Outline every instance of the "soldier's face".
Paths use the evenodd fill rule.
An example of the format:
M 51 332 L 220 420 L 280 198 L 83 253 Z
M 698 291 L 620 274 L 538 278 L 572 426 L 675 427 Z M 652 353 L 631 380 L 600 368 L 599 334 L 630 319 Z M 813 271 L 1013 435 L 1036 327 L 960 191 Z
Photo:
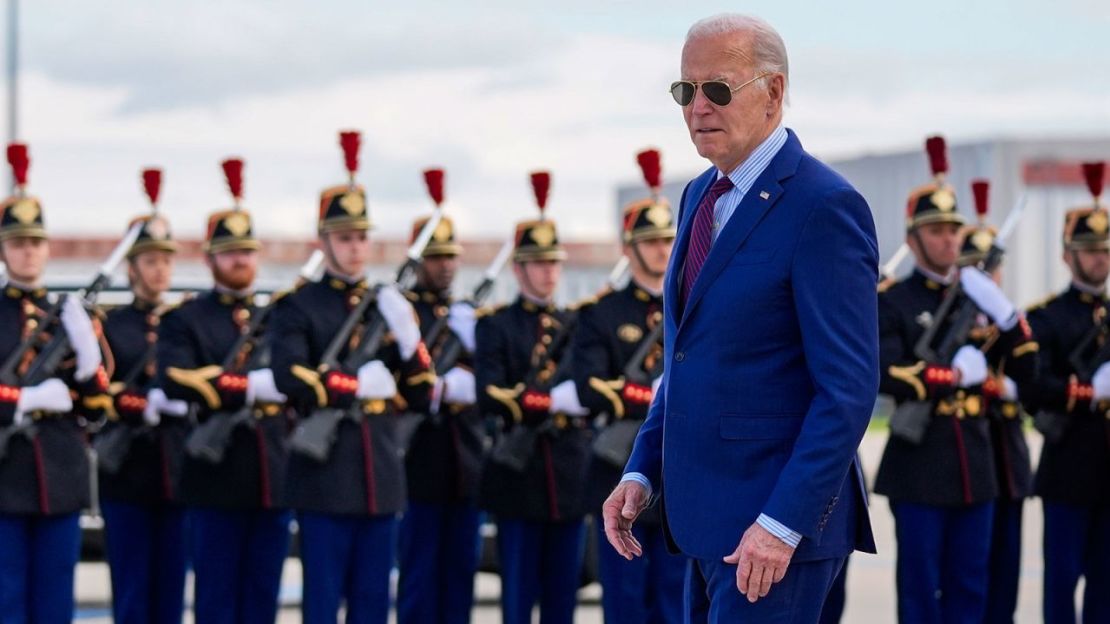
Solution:
M 1063 256 L 1071 271 L 1074 279 L 1092 286 L 1102 287 L 1110 276 L 1110 250 L 1087 250 L 1065 251 Z
M 638 277 L 641 272 L 656 279 L 664 274 L 670 257 L 674 238 L 657 238 L 637 242 L 625 247 L 625 255 L 629 258 L 630 266 L 634 276 Z
M 782 74 L 772 74 L 732 93 L 731 101 L 723 107 L 707 100 L 702 90 L 698 88 L 691 103 L 682 107 L 683 116 L 692 140 L 699 154 L 727 173 L 736 167 L 758 146 L 760 142 L 779 123 L 784 92 L 784 80 Z M 683 49 L 681 62 L 681 78 L 690 81 L 722 81 L 735 88 L 758 76 L 751 54 L 751 36 L 742 32 L 696 38 L 688 42 Z
M 959 226 L 951 223 L 934 223 L 922 225 L 907 237 L 907 241 L 919 264 L 931 271 L 942 274 L 948 272 L 956 263 L 959 253 Z
M 369 236 L 367 230 L 342 230 L 326 233 L 324 237 L 329 264 L 332 270 L 342 275 L 353 277 L 360 276 L 365 272 L 365 268 L 369 258 L 370 248 Z
M 254 250 L 231 250 L 208 255 L 208 262 L 216 282 L 224 287 L 234 290 L 243 290 L 249 288 L 253 283 L 257 270 L 257 263 L 258 253 Z
M 144 298 L 152 300 L 157 298 L 167 291 L 170 285 L 174 263 L 174 254 L 168 251 L 160 250 L 151 250 L 137 254 L 131 261 L 129 267 L 129 277 L 138 295 Z
M 18 237 L 3 241 L 0 245 L 0 255 L 7 266 L 7 272 L 10 277 L 20 282 L 30 284 L 38 282 L 42 276 L 49 254 L 49 245 L 46 239 L 35 237 Z
M 453 255 L 438 255 L 423 258 L 420 269 L 420 281 L 428 288 L 435 291 L 444 291 L 450 288 L 456 275 L 459 263 L 458 257 Z
M 521 291 L 534 298 L 542 300 L 550 300 L 555 294 L 561 274 L 562 262 L 553 260 L 521 262 L 514 264 L 514 271 Z

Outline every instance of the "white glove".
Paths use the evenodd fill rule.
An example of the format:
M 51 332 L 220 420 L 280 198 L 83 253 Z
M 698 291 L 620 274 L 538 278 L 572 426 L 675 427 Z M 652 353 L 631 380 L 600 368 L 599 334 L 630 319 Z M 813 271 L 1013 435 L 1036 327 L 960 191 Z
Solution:
M 552 388 L 550 393 L 551 401 L 549 412 L 553 414 L 558 413 L 562 413 L 573 416 L 584 416 L 588 414 L 588 410 L 581 405 L 575 385 L 572 380 L 567 380 Z
M 1003 331 L 1007 331 L 1013 328 L 1018 322 L 1018 317 L 1016 309 L 999 287 L 987 274 L 975 267 L 963 267 L 960 272 L 960 280 L 962 289 L 981 311 L 985 314 Z
M 442 402 L 458 404 L 474 404 L 477 400 L 475 375 L 470 371 L 456 366 L 452 368 L 439 378 L 443 386 Z
M 90 319 L 79 298 L 72 296 L 66 296 L 62 305 L 61 320 L 64 327 L 69 341 L 76 355 L 76 367 L 75 378 L 80 382 L 86 381 L 92 377 L 102 362 L 102 356 L 99 343 Z
M 987 379 L 988 371 L 987 361 L 982 351 L 972 345 L 965 345 L 958 350 L 953 358 L 952 366 L 960 372 L 959 386 L 965 388 L 981 384 Z
M 417 322 L 415 312 L 411 304 L 399 291 L 395 285 L 391 284 L 378 289 L 376 303 L 378 308 L 394 337 L 398 345 L 402 359 L 407 361 L 413 356 L 421 338 L 420 328 Z
M 147 411 L 151 411 L 159 415 L 158 419 L 160 422 L 160 415 L 165 414 L 178 417 L 183 417 L 187 415 L 189 410 L 188 403 L 182 400 L 170 400 L 161 388 L 153 388 L 147 392 L 147 407 L 144 411 L 144 419 L 147 419 L 149 424 L 157 424 L 148 421 L 154 419 L 147 416 Z
M 361 399 L 388 399 L 394 397 L 397 393 L 396 382 L 392 374 L 380 360 L 373 360 L 361 366 L 357 371 L 358 385 L 356 396 Z
M 457 336 L 468 352 L 474 353 L 476 346 L 475 332 L 476 326 L 476 315 L 473 306 L 467 302 L 456 302 L 450 306 L 447 324 L 451 331 Z
M 1016 384 L 1012 379 L 1007 376 L 1003 376 L 1001 384 L 1000 399 L 1007 401 L 1018 401 L 1018 393 Z
M 70 412 L 73 406 L 69 388 L 63 381 L 57 378 L 48 378 L 36 386 L 22 387 L 16 408 L 16 421 L 22 421 L 21 416 L 26 413 L 40 410 L 50 412 Z
M 1105 363 L 1100 365 L 1092 377 L 1093 396 L 1096 401 L 1106 399 L 1110 399 L 1110 363 Z
M 267 368 L 249 371 L 247 377 L 246 404 L 252 406 L 255 402 L 272 403 L 283 403 L 287 402 L 287 397 L 277 389 L 272 370 Z

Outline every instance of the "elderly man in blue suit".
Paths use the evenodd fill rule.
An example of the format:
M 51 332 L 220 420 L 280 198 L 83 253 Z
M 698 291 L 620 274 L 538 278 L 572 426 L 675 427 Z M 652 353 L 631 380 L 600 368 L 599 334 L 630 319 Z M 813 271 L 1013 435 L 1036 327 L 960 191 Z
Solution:
M 630 526 L 656 493 L 661 496 L 667 530 L 674 546 L 690 558 L 686 591 L 687 622 L 816 622 L 830 586 L 851 550 L 874 552 L 863 481 L 855 453 L 869 419 L 878 388 L 877 251 L 873 220 L 866 202 L 843 178 L 805 152 L 795 134 L 781 125 L 788 80 L 786 49 L 776 30 L 759 18 L 723 14 L 697 23 L 690 30 L 681 56 L 682 79 L 671 86 L 699 154 L 714 165 L 685 188 L 664 296 L 665 370 L 623 478 L 603 507 L 607 539 L 628 559 L 642 553 Z

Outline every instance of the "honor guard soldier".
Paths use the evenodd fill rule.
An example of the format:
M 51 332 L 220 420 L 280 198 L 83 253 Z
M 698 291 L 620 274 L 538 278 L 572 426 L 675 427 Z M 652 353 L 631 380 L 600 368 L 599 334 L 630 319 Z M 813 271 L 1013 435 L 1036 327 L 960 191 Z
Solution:
M 241 208 L 243 161 L 233 158 L 222 163 L 235 206 L 209 215 L 204 252 L 215 283 L 213 289 L 185 302 L 165 314 L 160 325 L 156 357 L 159 384 L 170 399 L 188 401 L 196 411 L 198 424 L 187 440 L 180 495 L 189 509 L 195 580 L 194 612 L 197 623 L 267 623 L 275 621 L 282 568 L 288 550 L 290 513 L 284 508 L 283 489 L 286 455 L 284 448 L 287 425 L 271 373 L 265 369 L 247 372 L 248 363 L 263 345 L 254 344 L 252 320 L 257 311 L 253 290 L 260 244 L 253 234 L 250 214 Z
M 142 172 L 144 188 L 151 203 L 152 213 L 135 218 L 128 227 L 140 226 L 138 237 L 127 253 L 128 273 L 133 299 L 129 305 L 114 308 L 105 315 L 104 332 L 115 362 L 110 385 L 115 409 L 94 442 L 98 457 L 100 509 L 105 521 L 105 538 L 112 585 L 113 620 L 120 624 L 160 623 L 179 624 L 183 617 L 186 564 L 185 514 L 178 492 L 189 406 L 182 400 L 170 400 L 156 384 L 155 352 L 158 327 L 164 307 L 162 296 L 169 289 L 177 246 L 171 237 L 168 221 L 156 210 L 161 183 L 161 170 L 151 168 Z
M 1104 163 L 1084 164 L 1085 176 L 1095 203 L 1066 213 L 1063 238 L 1063 259 L 1072 276 L 1069 289 L 1030 309 L 1028 319 L 1041 347 L 1037 382 L 1020 387 L 1022 395 L 1045 439 L 1035 478 L 1035 493 L 1042 498 L 1044 511 L 1044 590 L 1043 619 L 1047 624 L 1110 622 L 1110 411 L 1110 366 L 1108 362 L 1106 281 L 1110 270 L 1110 219 L 1100 199 L 1104 179 Z M 1076 619 L 1075 594 L 1080 577 L 1085 578 L 1081 620 Z
M 423 253 L 415 288 L 406 294 L 420 318 L 421 331 L 439 375 L 434 399 L 428 413 L 422 415 L 406 455 L 408 507 L 401 522 L 399 560 L 400 575 L 397 602 L 397 617 L 399 624 L 464 624 L 469 622 L 473 601 L 473 585 L 478 563 L 478 545 L 481 515 L 477 507 L 477 482 L 486 445 L 485 426 L 477 405 L 472 356 L 475 346 L 475 311 L 470 302 L 454 300 L 451 292 L 462 251 L 451 220 L 443 216 Z M 424 172 L 429 192 L 438 207 L 443 201 L 443 170 L 434 169 Z M 416 240 L 430 218 L 418 219 L 413 226 L 412 241 Z
M 624 208 L 622 232 L 623 252 L 629 262 L 631 280 L 625 288 L 604 293 L 594 303 L 581 306 L 572 344 L 573 373 L 580 400 L 593 416 L 604 415 L 604 423 L 595 442 L 587 479 L 589 508 L 598 511 L 608 495 L 619 482 L 633 442 L 651 403 L 654 382 L 662 370 L 662 299 L 663 279 L 676 231 L 670 204 L 661 195 L 660 154 L 655 150 L 646 150 L 637 157 L 652 196 L 631 202 Z M 684 558 L 668 552 L 657 507 L 640 514 L 633 531 L 645 554 L 628 562 L 611 547 L 599 547 L 598 564 L 603 591 L 602 603 L 606 624 L 679 622 L 683 619 Z M 601 544 L 605 544 L 604 527 L 598 523 Z
M 943 139 L 932 136 L 926 144 L 935 181 L 910 193 L 907 209 L 907 242 L 917 262 L 913 273 L 879 293 L 881 392 L 892 396 L 898 405 L 891 419 L 891 436 L 884 450 L 875 485 L 875 492 L 889 497 L 896 525 L 898 610 L 900 622 L 979 622 L 984 617 L 993 503 L 998 493 L 990 430 L 983 407 L 982 385 L 988 378 L 988 358 L 954 322 L 957 301 L 962 307 L 968 300 L 998 326 L 999 334 L 990 351 L 1003 354 L 1022 353 L 1030 339 L 1024 323 L 992 279 L 973 266 L 957 272 L 959 229 L 966 221 L 957 211 L 955 192 L 944 180 L 948 162 Z M 930 334 L 949 347 L 952 352 L 923 355 L 934 343 L 923 344 Z M 942 314 L 946 298 L 955 297 L 958 287 L 963 294 L 951 304 L 952 314 Z
M 501 602 L 504 624 L 530 623 L 533 607 L 538 600 L 544 624 L 570 623 L 573 619 L 584 543 L 584 480 L 591 436 L 572 382 L 557 371 L 566 354 L 574 318 L 573 312 L 555 306 L 554 299 L 566 253 L 559 242 L 555 223 L 544 216 L 550 177 L 545 171 L 531 174 L 541 218 L 516 224 L 513 270 L 521 292 L 515 303 L 478 316 L 476 370 L 479 409 L 503 423 L 503 435 L 486 464 L 480 488 L 482 507 L 496 515 L 499 563 L 502 583 Z
M 74 615 L 74 573 L 81 542 L 78 514 L 89 505 L 89 468 L 83 428 L 87 421 L 98 420 L 111 408 L 102 351 L 96 331 L 78 296 L 67 296 L 58 304 L 48 300 L 41 281 L 49 250 L 40 200 L 25 194 L 29 161 L 25 144 L 11 144 L 6 152 L 17 185 L 14 194 L 0 203 L 0 258 L 6 265 L 7 277 L 0 300 L 0 465 L 0 579 L 0 620 L 15 622 L 70 622 Z M 73 352 L 58 365 L 39 366 L 54 348 L 68 349 L 67 340 Z
M 360 135 L 345 131 L 340 138 L 350 181 L 321 192 L 318 217 L 318 233 L 327 269 L 321 281 L 306 284 L 283 299 L 273 321 L 273 366 L 278 388 L 290 397 L 300 420 L 293 436 L 290 463 L 290 503 L 297 512 L 304 579 L 302 609 L 306 624 L 335 623 L 342 602 L 346 603 L 346 622 L 386 624 L 390 605 L 390 572 L 394 563 L 398 515 L 404 510 L 406 490 L 398 414 L 427 411 L 435 379 L 413 307 L 394 284 L 371 288 L 364 276 L 371 255 L 368 233 L 371 227 L 364 188 L 355 183 Z
M 983 409 L 989 422 L 999 495 L 994 506 L 988 573 L 989 577 L 985 623 L 1012 623 L 1016 611 L 1021 560 L 1021 530 L 1024 499 L 1032 494 L 1032 476 L 1029 451 L 1025 437 L 1023 411 L 1018 398 L 1018 384 L 1026 385 L 1036 376 L 1038 343 L 1027 340 L 1009 353 L 1000 352 L 997 348 L 1000 333 L 996 324 L 975 327 L 971 332 L 971 342 L 986 353 L 989 365 L 988 376 L 982 385 Z M 989 183 L 985 180 L 974 180 L 972 188 L 979 223 L 962 227 L 958 264 L 963 272 L 983 263 L 995 243 L 997 229 L 987 224 Z

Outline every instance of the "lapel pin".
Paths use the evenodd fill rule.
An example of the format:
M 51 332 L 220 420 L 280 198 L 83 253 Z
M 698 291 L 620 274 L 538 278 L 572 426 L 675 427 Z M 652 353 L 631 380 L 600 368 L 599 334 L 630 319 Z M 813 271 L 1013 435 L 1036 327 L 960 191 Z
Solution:
M 766 191 L 761 191 L 760 194 L 761 199 L 767 200 L 770 196 L 770 194 Z

